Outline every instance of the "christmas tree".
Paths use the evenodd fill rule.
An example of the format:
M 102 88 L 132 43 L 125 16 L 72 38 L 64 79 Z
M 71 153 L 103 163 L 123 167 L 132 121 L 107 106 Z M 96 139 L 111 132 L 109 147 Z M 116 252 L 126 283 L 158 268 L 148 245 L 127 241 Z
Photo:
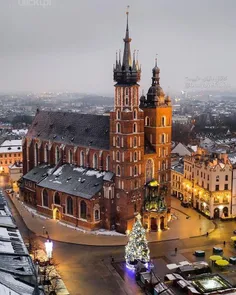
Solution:
M 126 263 L 131 264 L 129 263 L 134 264 L 140 261 L 145 263 L 149 262 L 150 258 L 149 253 L 150 253 L 147 242 L 146 237 L 146 232 L 142 225 L 141 220 L 141 216 L 139 213 L 136 217 L 136 221 L 128 237 L 129 241 L 125 248 L 125 255 Z

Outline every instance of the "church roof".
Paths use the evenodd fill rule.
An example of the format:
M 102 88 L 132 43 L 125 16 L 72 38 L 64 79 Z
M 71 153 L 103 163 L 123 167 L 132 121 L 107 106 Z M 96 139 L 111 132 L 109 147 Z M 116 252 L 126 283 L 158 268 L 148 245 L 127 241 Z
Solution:
M 109 150 L 109 116 L 86 114 L 67 112 L 55 111 L 57 112 L 49 111 L 38 111 L 29 130 L 28 129 L 27 137 L 38 138 L 45 140 L 48 140 L 81 146 L 90 147 L 101 149 Z
M 23 179 L 38 183 L 43 179 L 49 174 L 53 171 L 54 167 L 47 164 L 40 164 L 39 166 L 35 167 L 32 169 L 27 173 L 23 176 Z
M 64 164 L 55 171 L 50 175 L 49 175 L 38 184 L 41 188 L 42 187 L 50 189 L 76 196 L 82 197 L 88 199 L 92 198 L 95 195 L 102 190 L 104 181 L 112 181 L 114 174 L 110 172 L 102 171 L 96 171 L 98 170 L 84 168 L 69 164 Z

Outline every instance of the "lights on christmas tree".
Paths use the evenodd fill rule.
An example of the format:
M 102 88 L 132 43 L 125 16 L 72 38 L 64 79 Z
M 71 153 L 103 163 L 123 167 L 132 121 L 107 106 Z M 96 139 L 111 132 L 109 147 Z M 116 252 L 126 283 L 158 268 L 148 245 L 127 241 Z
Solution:
M 145 264 L 149 262 L 150 258 L 149 254 L 150 252 L 148 247 L 148 243 L 146 237 L 146 232 L 142 225 L 141 220 L 141 216 L 139 213 L 136 217 L 137 220 L 133 226 L 132 230 L 128 236 L 128 243 L 125 248 L 125 255 L 126 263 L 127 267 L 132 268 L 136 265 L 139 261 Z

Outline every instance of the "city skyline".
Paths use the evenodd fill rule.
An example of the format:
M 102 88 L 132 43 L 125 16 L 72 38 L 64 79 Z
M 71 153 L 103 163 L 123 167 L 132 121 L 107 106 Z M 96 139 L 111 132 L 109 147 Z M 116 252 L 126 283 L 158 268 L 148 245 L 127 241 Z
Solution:
M 2 42 L 0 46 L 0 58 L 2 69 L 0 77 L 0 92 L 29 91 L 39 92 L 48 91 L 60 91 L 83 92 L 109 95 L 113 95 L 113 85 L 112 72 L 116 51 L 123 48 L 122 39 L 125 33 L 125 14 L 127 2 L 121 1 L 117 3 L 90 1 L 71 1 L 69 6 L 65 1 L 48 1 L 49 6 L 29 5 L 29 1 L 15 1 L 11 0 L 1 4 L 1 16 L 0 23 L 2 30 L 0 34 Z M 233 71 L 235 64 L 233 57 L 236 45 L 233 38 L 235 22 L 233 12 L 236 4 L 232 1 L 225 3 L 221 1 L 199 1 L 195 3 L 182 0 L 177 3 L 173 1 L 166 3 L 159 1 L 151 1 L 147 4 L 141 1 L 129 1 L 130 9 L 130 20 L 131 50 L 139 50 L 139 61 L 142 66 L 141 88 L 146 93 L 151 83 L 151 70 L 154 65 L 156 54 L 158 54 L 158 65 L 161 69 L 160 82 L 166 93 L 176 91 L 206 88 L 224 90 L 235 89 L 236 85 L 233 79 Z M 17 25 L 12 25 L 12 18 Z

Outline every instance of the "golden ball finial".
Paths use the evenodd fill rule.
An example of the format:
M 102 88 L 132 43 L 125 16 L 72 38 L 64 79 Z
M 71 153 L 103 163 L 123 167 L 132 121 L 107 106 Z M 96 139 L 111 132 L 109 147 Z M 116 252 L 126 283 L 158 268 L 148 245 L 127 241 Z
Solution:
M 129 14 L 129 10 L 130 6 L 128 4 L 126 12 L 127 16 Z

